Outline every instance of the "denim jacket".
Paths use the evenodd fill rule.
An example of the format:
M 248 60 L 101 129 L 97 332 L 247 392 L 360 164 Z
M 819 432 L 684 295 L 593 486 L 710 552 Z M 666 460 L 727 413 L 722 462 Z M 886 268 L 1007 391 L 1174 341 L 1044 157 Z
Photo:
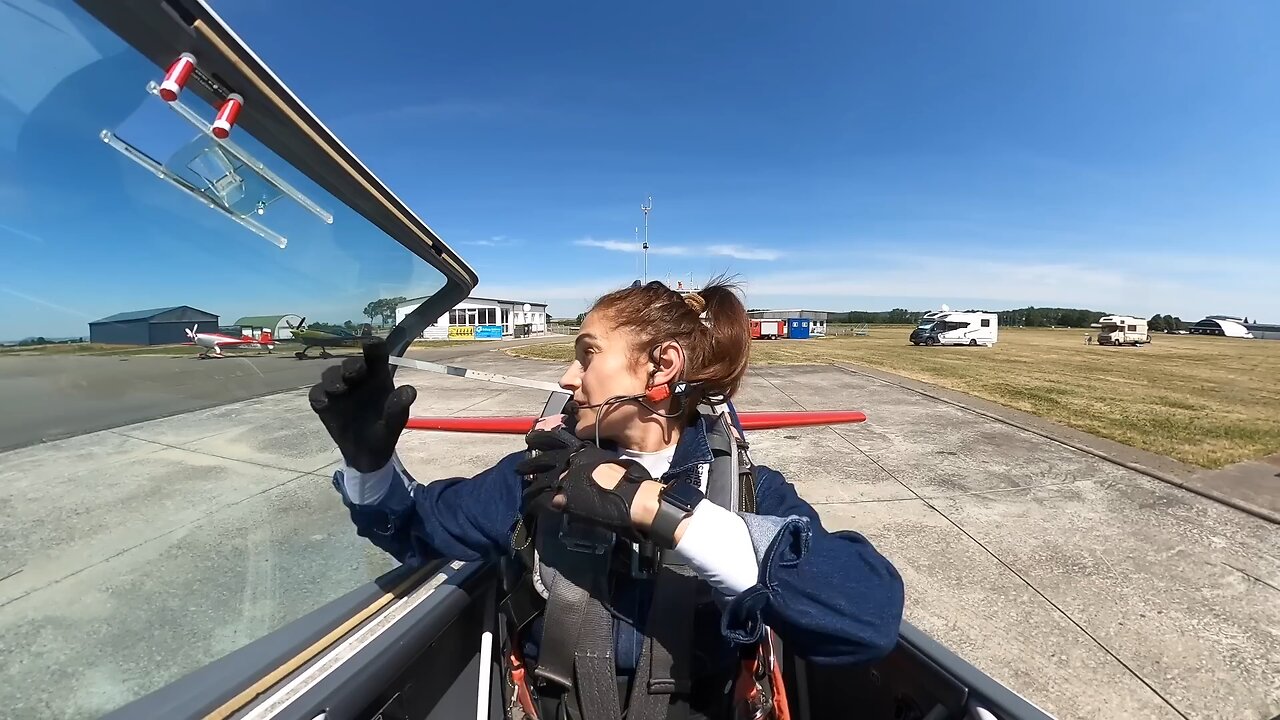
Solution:
M 777 470 L 756 465 L 756 513 L 739 512 L 748 528 L 759 565 L 758 583 L 711 611 L 720 613 L 718 624 L 700 615 L 695 621 L 694 661 L 717 665 L 733 656 L 736 646 L 758 642 L 768 625 L 791 651 L 810 662 L 840 664 L 871 661 L 885 656 L 896 644 L 904 603 L 903 582 L 893 565 L 856 531 L 826 531 L 814 509 Z M 523 479 L 514 469 L 524 453 L 513 453 L 471 478 L 448 478 L 420 485 L 400 469 L 386 493 L 373 504 L 354 504 L 345 493 L 341 469 L 334 475 L 334 485 L 343 498 L 358 533 L 403 563 L 421 563 L 441 558 L 467 561 L 492 559 L 512 553 L 512 535 L 519 517 Z M 615 587 L 612 607 L 629 621 L 615 620 L 616 656 L 620 673 L 630 673 L 638 663 L 652 582 L 623 576 Z M 663 483 L 696 472 L 713 457 L 702 420 L 683 431 Z M 533 622 L 523 645 L 527 661 L 535 662 L 542 631 L 539 619 Z

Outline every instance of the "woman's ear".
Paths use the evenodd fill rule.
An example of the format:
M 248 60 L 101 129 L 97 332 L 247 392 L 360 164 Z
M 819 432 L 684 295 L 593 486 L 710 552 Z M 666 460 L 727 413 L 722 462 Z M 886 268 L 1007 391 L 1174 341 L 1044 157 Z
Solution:
M 674 341 L 667 341 L 656 346 L 650 351 L 649 387 L 667 386 L 681 379 L 684 375 L 686 359 L 682 347 Z

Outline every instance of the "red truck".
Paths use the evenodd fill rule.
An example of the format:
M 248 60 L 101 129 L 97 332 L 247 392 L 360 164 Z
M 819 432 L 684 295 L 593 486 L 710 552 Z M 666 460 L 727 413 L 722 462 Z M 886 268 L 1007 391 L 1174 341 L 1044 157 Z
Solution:
M 751 339 L 777 339 L 781 337 L 786 337 L 786 322 L 783 320 L 771 319 L 751 319 Z

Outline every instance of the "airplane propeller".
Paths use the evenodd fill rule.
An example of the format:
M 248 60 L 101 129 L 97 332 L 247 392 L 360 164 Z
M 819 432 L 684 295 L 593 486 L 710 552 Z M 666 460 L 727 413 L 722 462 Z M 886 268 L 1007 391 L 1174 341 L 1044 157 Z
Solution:
M 192 328 L 185 329 L 186 333 L 191 340 L 195 342 L 198 329 L 198 322 L 191 327 Z

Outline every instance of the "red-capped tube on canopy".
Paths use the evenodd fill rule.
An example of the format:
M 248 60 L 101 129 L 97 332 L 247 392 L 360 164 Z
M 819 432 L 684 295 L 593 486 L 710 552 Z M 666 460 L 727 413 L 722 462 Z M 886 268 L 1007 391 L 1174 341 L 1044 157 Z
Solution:
M 496 417 L 412 417 L 407 421 L 406 429 L 499 434 L 527 434 L 538 418 L 531 416 L 500 416 Z M 866 421 L 866 414 L 860 411 L 781 411 L 777 412 L 738 412 L 738 418 L 745 431 L 840 424 L 859 423 Z
M 196 64 L 196 57 L 190 53 L 182 53 L 173 63 L 168 70 L 159 88 L 158 92 L 161 98 L 167 102 L 172 102 L 176 100 L 194 69 Z
M 212 134 L 219 139 L 227 139 L 243 105 L 243 97 L 238 94 L 232 93 L 226 98 L 219 110 L 212 125 Z

